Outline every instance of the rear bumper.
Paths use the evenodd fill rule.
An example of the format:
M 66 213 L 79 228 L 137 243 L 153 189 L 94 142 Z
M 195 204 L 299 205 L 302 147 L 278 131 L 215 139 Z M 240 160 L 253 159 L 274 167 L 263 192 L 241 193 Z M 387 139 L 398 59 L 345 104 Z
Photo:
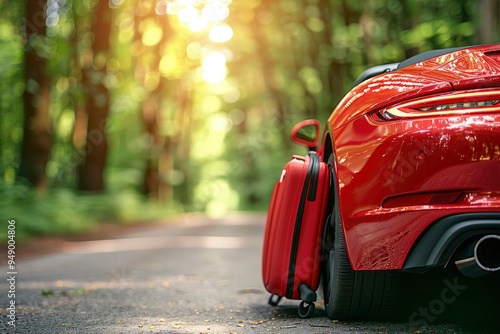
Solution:
M 500 213 L 473 213 L 471 214 L 459 214 L 446 217 L 437 221 L 425 230 L 410 251 L 402 269 L 408 272 L 421 273 L 431 269 L 446 266 L 452 259 L 453 255 L 461 245 L 469 239 L 479 236 L 489 234 L 500 234 Z

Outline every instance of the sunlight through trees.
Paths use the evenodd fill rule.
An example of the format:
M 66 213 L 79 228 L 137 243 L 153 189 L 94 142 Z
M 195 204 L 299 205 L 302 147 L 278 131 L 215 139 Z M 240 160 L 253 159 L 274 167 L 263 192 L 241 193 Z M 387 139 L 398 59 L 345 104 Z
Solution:
M 402 60 L 419 52 L 434 49 L 500 41 L 498 21 L 500 6 L 498 1 L 452 0 L 401 1 L 397 0 L 306 0 L 302 1 L 228 0 L 30 0 L 23 2 L 0 0 L 0 55 L 2 79 L 0 93 L 0 164 L 2 189 L 32 188 L 59 191 L 113 193 L 130 192 L 158 202 L 172 204 L 184 211 L 206 211 L 215 217 L 231 210 L 265 209 L 277 171 L 291 155 L 303 152 L 289 142 L 288 133 L 294 122 L 310 117 L 325 118 L 362 71 L 370 66 Z

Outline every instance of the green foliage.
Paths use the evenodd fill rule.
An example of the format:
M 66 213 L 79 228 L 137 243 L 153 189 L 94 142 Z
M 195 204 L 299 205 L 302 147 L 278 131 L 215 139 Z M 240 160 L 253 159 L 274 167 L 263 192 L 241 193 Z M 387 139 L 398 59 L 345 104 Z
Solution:
M 44 193 L 23 185 L 11 186 L 0 184 L 0 209 L 5 219 L 16 219 L 16 239 L 17 243 L 24 243 L 31 235 L 42 235 L 61 236 L 89 231 L 96 227 L 98 223 L 133 223 L 163 218 L 178 212 L 178 209 L 171 205 L 149 202 L 135 192 L 130 191 L 105 194 L 79 194 L 67 188 L 56 188 Z M 7 233 L 1 233 L 0 242 L 6 242 Z
M 16 169 L 19 159 L 18 146 L 22 139 L 23 134 L 22 127 L 22 106 L 19 102 L 25 87 L 21 66 L 23 55 L 22 39 L 17 33 L 15 26 L 5 20 L 0 20 L 0 62 L 2 65 L 0 67 L 0 102 L 0 173 L 6 181 L 13 182 L 16 174 Z

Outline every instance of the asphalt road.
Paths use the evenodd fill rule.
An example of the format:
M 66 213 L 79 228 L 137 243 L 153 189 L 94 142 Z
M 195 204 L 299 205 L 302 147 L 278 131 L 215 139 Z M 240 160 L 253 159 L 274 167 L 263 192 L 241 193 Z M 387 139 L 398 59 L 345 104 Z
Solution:
M 412 280 L 410 284 L 418 292 L 409 295 L 408 320 L 397 323 L 369 323 L 333 321 L 325 317 L 321 301 L 317 303 L 315 316 L 310 319 L 299 319 L 296 314 L 297 302 L 285 300 L 277 307 L 267 306 L 268 295 L 261 284 L 260 269 L 261 249 L 264 215 L 239 214 L 216 220 L 194 215 L 187 215 L 159 225 L 107 240 L 65 243 L 61 252 L 17 261 L 15 280 L 15 298 L 8 297 L 8 292 L 12 287 L 6 266 L 0 267 L 1 277 L 8 277 L 0 281 L 0 303 L 2 310 L 0 328 L 8 333 L 214 333 L 474 333 L 500 333 L 499 325 L 491 325 L 497 321 L 500 310 L 498 276 L 484 280 L 476 285 L 457 276 Z M 11 300 L 15 300 L 15 327 L 10 326 L 7 308 Z

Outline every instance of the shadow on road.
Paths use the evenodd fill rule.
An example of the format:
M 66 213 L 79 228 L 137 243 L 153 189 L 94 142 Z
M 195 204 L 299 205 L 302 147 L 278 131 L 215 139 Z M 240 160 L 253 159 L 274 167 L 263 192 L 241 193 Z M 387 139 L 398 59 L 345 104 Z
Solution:
M 423 328 L 430 327 L 435 324 L 455 324 L 466 330 L 488 333 L 498 333 L 498 319 L 500 308 L 499 303 L 500 289 L 498 285 L 500 274 L 494 274 L 478 279 L 469 279 L 453 270 L 431 272 L 424 275 L 408 275 L 406 283 L 407 289 L 404 297 L 405 303 L 403 320 Z

